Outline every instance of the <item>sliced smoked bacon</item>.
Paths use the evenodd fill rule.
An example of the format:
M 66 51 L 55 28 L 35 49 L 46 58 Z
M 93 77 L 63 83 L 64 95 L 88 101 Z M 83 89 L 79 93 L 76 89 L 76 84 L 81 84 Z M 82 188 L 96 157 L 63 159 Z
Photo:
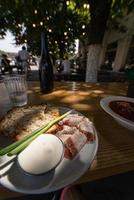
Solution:
M 86 143 L 87 141 L 87 137 L 78 130 L 72 135 L 73 136 L 68 137 L 66 141 L 64 142 L 65 146 L 65 149 L 66 147 L 69 151 L 71 155 L 71 157 L 68 157 L 68 155 L 64 155 L 68 158 L 73 158 L 82 148 Z
M 94 130 L 92 122 L 90 122 L 88 118 L 74 114 L 74 115 L 72 114 L 63 119 L 59 124 L 61 126 L 62 126 L 61 130 L 56 133 L 57 136 L 64 142 L 65 148 L 65 154 L 64 156 L 69 159 L 73 159 L 80 151 L 86 143 L 91 142 L 93 142 L 95 139 Z

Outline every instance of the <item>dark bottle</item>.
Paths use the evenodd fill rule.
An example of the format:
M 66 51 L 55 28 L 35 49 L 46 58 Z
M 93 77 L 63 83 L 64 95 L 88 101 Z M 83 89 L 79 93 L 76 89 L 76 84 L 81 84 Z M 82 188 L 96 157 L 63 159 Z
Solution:
M 41 55 L 39 67 L 39 74 L 40 84 L 41 92 L 44 93 L 50 93 L 53 89 L 53 68 L 51 60 L 49 54 L 48 48 L 47 35 L 45 33 L 41 33 Z

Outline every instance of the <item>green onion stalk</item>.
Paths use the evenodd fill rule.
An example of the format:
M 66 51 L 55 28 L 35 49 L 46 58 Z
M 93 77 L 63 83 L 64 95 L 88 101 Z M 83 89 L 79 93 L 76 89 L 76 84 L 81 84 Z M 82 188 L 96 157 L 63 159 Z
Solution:
M 26 136 L 21 140 L 9 145 L 9 146 L 6 147 L 2 149 L 0 149 L 0 156 L 2 156 L 6 154 L 9 156 L 11 156 L 15 155 L 19 153 L 24 149 L 35 139 L 40 135 L 48 131 L 53 125 L 57 123 L 68 115 L 73 111 L 71 110 L 70 110 L 59 117 L 51 121 L 40 128 L 32 132 L 30 135 Z

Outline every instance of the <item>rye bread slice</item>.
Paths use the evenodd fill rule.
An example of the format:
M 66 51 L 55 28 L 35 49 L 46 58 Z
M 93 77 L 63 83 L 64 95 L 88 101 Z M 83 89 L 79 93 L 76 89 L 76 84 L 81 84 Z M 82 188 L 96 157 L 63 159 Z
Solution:
M 12 109 L 12 110 L 8 112 L 0 122 L 0 134 L 4 134 L 4 135 L 14 139 L 17 140 L 19 140 L 25 136 L 31 134 L 31 132 L 39 128 L 46 123 L 47 123 L 52 120 L 59 116 L 59 112 L 58 108 L 54 107 L 49 107 L 46 105 L 33 105 L 35 106 L 30 106 Z

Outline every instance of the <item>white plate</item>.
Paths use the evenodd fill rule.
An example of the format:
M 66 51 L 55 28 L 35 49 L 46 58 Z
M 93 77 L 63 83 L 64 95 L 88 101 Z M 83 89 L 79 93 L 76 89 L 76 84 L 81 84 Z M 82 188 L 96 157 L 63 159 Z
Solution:
M 4 186 L 11 190 L 23 193 L 32 194 L 36 194 L 52 192 L 71 184 L 83 175 L 87 170 L 90 166 L 96 154 L 98 147 L 98 138 L 96 130 L 95 129 L 94 133 L 96 136 L 95 142 L 86 144 L 85 145 L 79 153 L 73 160 L 69 160 L 64 158 L 58 167 L 54 170 L 47 174 L 36 176 L 26 174 L 19 166 L 17 163 L 17 161 L 16 157 L 12 158 L 10 158 L 6 156 L 0 157 L 0 183 Z M 69 109 L 61 107 L 60 109 L 61 113 L 63 113 L 69 110 Z M 78 112 L 74 111 L 72 112 L 76 113 Z
M 125 97 L 121 96 L 109 96 L 107 97 L 106 97 L 102 99 L 101 98 L 100 104 L 103 109 L 109 114 L 121 125 L 126 128 L 130 130 L 134 130 L 134 122 L 131 121 L 121 116 L 116 113 L 109 107 L 109 103 L 112 101 L 125 101 L 134 103 L 134 98 Z

